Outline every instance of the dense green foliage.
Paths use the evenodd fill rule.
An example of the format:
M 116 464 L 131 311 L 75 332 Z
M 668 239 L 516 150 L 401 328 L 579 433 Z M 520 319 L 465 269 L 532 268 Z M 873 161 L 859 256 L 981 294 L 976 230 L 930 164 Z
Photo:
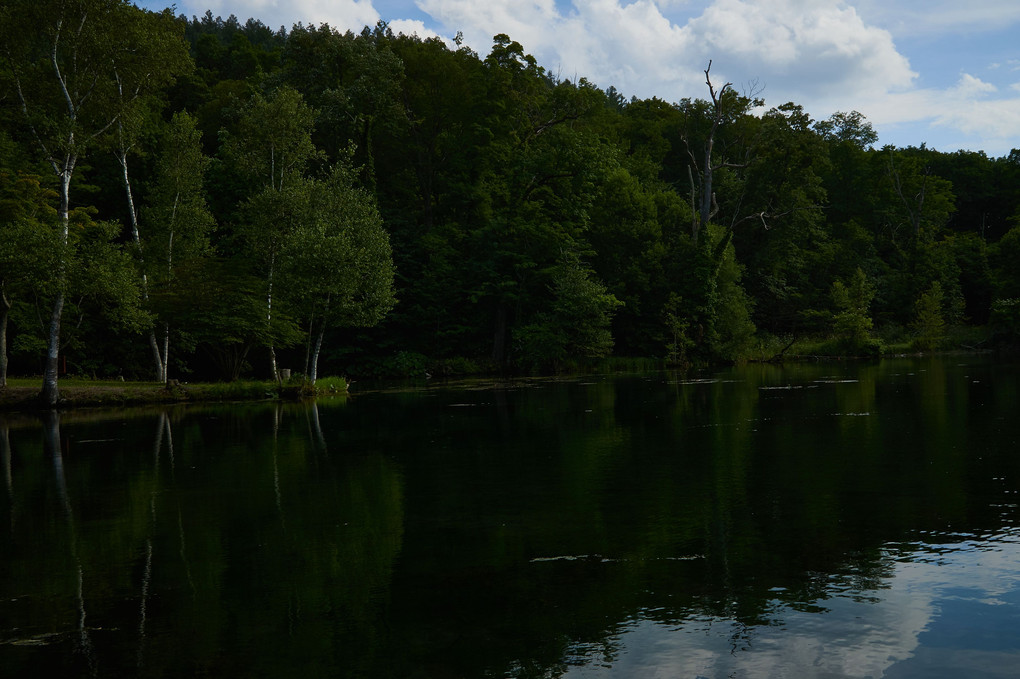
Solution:
M 25 16 L 53 26 L 59 8 L 96 6 L 80 49 L 100 89 L 70 110 L 54 93 L 46 32 L 4 30 L 0 76 L 0 351 L 16 373 L 41 373 L 49 333 L 45 321 L 57 297 L 74 315 L 59 341 L 69 373 L 139 376 L 167 376 L 272 376 L 280 365 L 300 372 L 403 373 L 559 369 L 609 355 L 655 357 L 679 364 L 740 359 L 808 337 L 828 351 L 855 354 L 881 352 L 883 340 L 920 349 L 951 347 L 956 329 L 985 325 L 1001 341 L 1015 343 L 1020 286 L 1013 265 L 1020 246 L 1020 151 L 999 159 L 977 152 L 940 153 L 924 147 L 873 148 L 878 136 L 861 114 L 840 112 L 818 122 L 794 102 L 772 108 L 706 76 L 705 98 L 627 100 L 614 90 L 554 77 L 507 35 L 497 35 L 487 57 L 441 40 L 395 35 L 384 25 L 344 34 L 326 25 L 272 31 L 259 22 L 155 15 L 117 0 L 78 0 L 70 3 L 36 3 Z

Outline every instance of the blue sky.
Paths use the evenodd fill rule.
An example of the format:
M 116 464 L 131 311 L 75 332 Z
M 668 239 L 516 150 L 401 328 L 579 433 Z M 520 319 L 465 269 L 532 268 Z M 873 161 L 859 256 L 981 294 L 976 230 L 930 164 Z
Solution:
M 997 158 L 1020 146 L 1020 3 L 1015 0 L 808 0 L 251 0 L 178 0 L 177 13 L 202 16 L 207 9 L 220 16 L 255 17 L 271 27 L 327 22 L 338 28 L 359 30 L 380 20 L 388 21 L 394 31 L 449 39 L 461 31 L 467 44 L 483 56 L 488 53 L 493 35 L 505 32 L 524 46 L 544 67 L 566 79 L 584 77 L 603 88 L 614 85 L 624 96 L 657 97 L 670 101 L 707 95 L 703 71 L 711 58 L 713 82 L 731 81 L 739 90 L 760 89 L 768 108 L 793 100 L 816 119 L 827 119 L 833 112 L 856 110 L 864 114 L 879 134 L 879 144 L 926 145 L 944 151 L 975 150 Z M 139 0 L 139 5 L 158 10 L 170 4 L 159 0 Z

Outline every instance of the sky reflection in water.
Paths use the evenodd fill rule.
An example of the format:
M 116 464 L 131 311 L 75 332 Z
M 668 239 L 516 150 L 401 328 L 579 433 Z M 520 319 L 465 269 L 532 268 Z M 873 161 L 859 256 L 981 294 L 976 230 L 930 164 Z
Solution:
M 609 642 L 610 654 L 604 648 L 576 648 L 565 678 L 640 677 L 651 679 L 673 677 L 876 677 L 897 678 L 948 677 L 1015 677 L 1020 659 L 1020 529 L 1012 528 L 986 536 L 955 535 L 923 536 L 919 543 L 890 545 L 882 553 L 889 570 L 879 589 L 860 589 L 847 584 L 845 577 L 830 574 L 826 598 L 796 604 L 812 606 L 810 613 L 785 602 L 779 589 L 767 624 L 749 626 L 721 617 L 700 617 L 673 626 L 641 617 L 630 622 Z

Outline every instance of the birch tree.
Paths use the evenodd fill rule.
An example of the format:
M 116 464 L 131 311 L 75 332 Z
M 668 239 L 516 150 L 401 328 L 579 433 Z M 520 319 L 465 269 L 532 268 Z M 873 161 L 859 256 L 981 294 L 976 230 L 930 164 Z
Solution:
M 257 93 L 243 110 L 234 133 L 227 135 L 223 151 L 239 173 L 261 189 L 242 206 L 242 218 L 238 230 L 250 253 L 257 262 L 265 281 L 265 321 L 272 378 L 279 380 L 275 347 L 280 334 L 274 331 L 274 302 L 280 253 L 292 233 L 307 216 L 304 211 L 307 203 L 303 174 L 308 162 L 319 156 L 311 138 L 316 112 L 307 105 L 300 94 L 292 88 L 284 87 L 265 97 Z
M 318 377 L 318 363 L 326 331 L 335 327 L 370 327 L 378 323 L 395 304 L 393 288 L 394 270 L 389 239 L 372 195 L 356 185 L 349 152 L 333 169 L 327 180 L 314 182 L 310 195 L 311 213 L 299 225 L 282 253 L 283 272 L 286 276 L 295 308 L 301 310 L 307 325 L 308 349 L 306 353 L 305 374 L 313 386 Z
M 150 88 L 164 87 L 174 77 L 164 50 L 172 48 L 184 50 L 181 27 L 169 20 L 152 25 L 153 32 L 135 30 L 145 13 L 124 0 L 10 0 L 0 7 L 0 51 L 22 114 L 22 121 L 37 150 L 56 176 L 59 197 L 55 279 L 57 283 L 51 306 L 41 400 L 52 407 L 59 400 L 58 360 L 67 278 L 72 181 L 80 160 L 99 145 L 121 118 L 126 106 L 132 105 Z M 124 93 L 117 83 L 137 83 L 137 90 Z
M 172 325 L 175 321 L 173 310 L 185 306 L 181 296 L 190 296 L 195 291 L 181 286 L 179 271 L 211 253 L 210 234 L 215 224 L 206 202 L 203 189 L 203 179 L 210 160 L 201 153 L 201 134 L 192 115 L 176 113 L 162 135 L 152 188 L 141 220 L 148 233 L 144 250 L 147 277 L 151 277 L 154 297 L 153 304 L 159 324 L 159 337 L 157 342 L 155 325 L 150 327 L 150 338 L 155 354 L 158 380 L 164 382 L 169 378 L 170 341 Z M 148 278 L 143 278 L 143 285 L 148 286 Z
M 153 79 L 151 72 L 121 69 L 114 72 L 116 96 L 120 113 L 111 133 L 110 146 L 120 168 L 132 241 L 141 272 L 141 292 L 144 303 L 149 304 L 149 280 L 144 258 L 143 234 L 130 171 L 130 159 L 139 149 L 139 141 L 144 129 L 152 125 L 151 119 L 157 114 L 158 102 L 155 96 L 154 82 L 158 87 L 161 79 Z M 151 51 L 160 55 L 162 68 L 174 74 L 187 73 L 193 65 L 178 33 L 172 29 L 174 18 L 170 11 L 160 14 L 144 13 L 123 29 L 135 32 L 137 42 L 144 42 Z M 156 337 L 156 330 L 153 325 L 147 329 L 148 341 L 153 355 L 156 380 L 167 381 L 166 357 Z M 163 350 L 167 348 L 167 336 L 164 332 Z M 162 30 L 164 25 L 171 30 Z

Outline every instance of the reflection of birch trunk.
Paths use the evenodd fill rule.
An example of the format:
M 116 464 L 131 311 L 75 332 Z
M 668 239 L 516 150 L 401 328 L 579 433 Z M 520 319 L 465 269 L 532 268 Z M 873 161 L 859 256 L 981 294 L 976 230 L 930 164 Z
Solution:
M 285 519 L 282 506 L 282 495 L 280 485 L 280 481 L 278 463 L 278 438 L 282 408 L 280 404 L 276 404 L 273 413 L 273 442 L 272 447 L 273 461 L 274 487 L 277 509 L 281 519 L 281 523 L 286 529 Z
M 10 510 L 10 527 L 13 535 L 13 530 L 15 523 L 15 508 L 12 469 L 12 457 L 10 445 L 9 430 L 8 424 L 0 419 L 0 454 L 4 471 L 5 487 L 7 492 Z
M 161 426 L 165 431 L 167 446 L 168 460 L 170 464 L 171 475 L 171 479 L 175 481 L 175 459 L 171 425 L 169 413 L 165 411 L 161 413 Z
M 168 420 L 166 411 L 160 413 L 156 436 L 153 447 L 153 476 L 150 494 L 150 509 L 149 536 L 146 541 L 146 561 L 143 573 L 139 623 L 139 644 L 137 654 L 137 665 L 140 670 L 144 664 L 147 617 L 147 603 L 151 586 L 153 563 L 153 537 L 156 525 L 156 500 L 159 487 L 159 471 L 162 446 Z
M 147 613 L 146 609 L 152 572 L 153 549 L 151 536 L 147 541 L 146 554 L 146 563 L 144 572 L 140 608 L 139 639 L 139 645 L 137 655 L 137 665 L 139 669 L 143 669 L 146 635 L 145 630 L 147 619 Z
M 187 555 L 186 542 L 180 498 L 178 494 L 177 502 L 179 553 L 190 588 L 194 593 L 195 587 Z M 159 428 L 165 435 L 167 455 L 171 474 L 171 482 L 175 484 L 175 458 L 171 420 L 169 412 L 163 411 L 160 417 Z
M 84 580 L 83 567 L 78 553 L 75 521 L 66 481 L 61 447 L 60 416 L 57 410 L 49 410 L 43 416 L 43 437 L 44 451 L 52 460 L 57 490 L 69 529 L 71 558 L 77 572 L 77 585 L 76 600 L 78 608 L 78 636 L 76 642 L 76 651 L 85 655 L 94 676 L 96 670 L 91 641 L 86 623 L 86 614 L 84 598 Z
M 327 445 L 321 426 L 317 404 L 313 401 L 310 406 L 313 431 L 317 441 L 323 451 L 326 451 Z

